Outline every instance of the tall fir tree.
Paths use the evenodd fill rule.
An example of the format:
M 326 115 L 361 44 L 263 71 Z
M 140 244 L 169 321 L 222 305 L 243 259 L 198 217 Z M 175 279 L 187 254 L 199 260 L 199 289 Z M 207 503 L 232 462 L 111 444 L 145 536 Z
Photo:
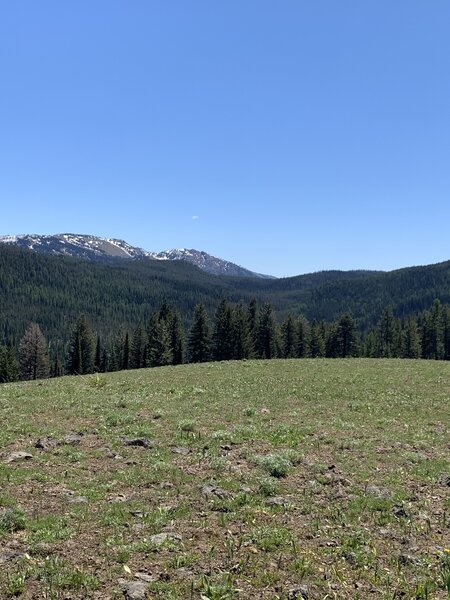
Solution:
M 282 324 L 281 329 L 281 336 L 282 358 L 292 358 L 296 357 L 297 353 L 297 341 L 296 330 L 294 320 L 291 314 L 288 314 Z
M 305 358 L 310 356 L 310 343 L 311 331 L 309 322 L 304 315 L 300 315 L 296 323 L 296 357 L 301 358 Z
M 184 360 L 185 348 L 185 340 L 183 328 L 181 323 L 181 319 L 178 311 L 173 311 L 171 322 L 169 324 L 169 328 L 171 341 L 171 345 L 173 360 L 173 365 L 183 364 Z
M 313 358 L 319 358 L 325 356 L 325 335 L 324 326 L 323 322 L 313 321 L 311 325 L 310 342 L 310 356 Z
M 16 381 L 19 379 L 19 365 L 14 348 L 11 343 L 6 346 L 0 346 L 0 383 L 6 383 Z
M 377 327 L 377 357 L 384 358 L 389 358 L 393 356 L 395 351 L 394 341 L 395 339 L 395 320 L 391 307 L 385 307 Z
M 406 358 L 415 359 L 420 357 L 421 352 L 419 331 L 418 331 L 416 319 L 410 316 L 406 321 L 403 329 L 402 342 L 402 352 L 401 357 Z
M 233 325 L 232 310 L 230 305 L 226 299 L 221 299 L 215 313 L 214 324 L 214 328 L 212 340 L 212 354 L 213 360 L 218 361 L 229 360 L 233 358 L 234 351 L 233 348 Z
M 136 327 L 133 333 L 132 338 L 130 352 L 130 369 L 138 369 L 147 366 L 146 361 L 148 338 L 147 333 L 142 322 L 140 322 Z
M 72 375 L 93 373 L 94 369 L 95 345 L 94 336 L 91 327 L 85 315 L 81 314 L 78 318 L 71 335 L 69 342 L 67 361 L 67 372 Z
M 274 318 L 272 306 L 270 302 L 266 302 L 261 308 L 259 312 L 259 317 L 257 329 L 256 344 L 256 353 L 258 358 L 269 359 L 277 357 L 278 353 L 278 335 L 277 326 Z
M 208 362 L 211 358 L 211 336 L 208 316 L 205 308 L 203 304 L 198 304 L 195 309 L 193 317 L 193 322 L 190 331 L 188 343 L 189 353 L 189 361 L 193 363 L 202 362 Z
M 250 357 L 252 353 L 252 345 L 250 340 L 248 316 L 244 303 L 241 301 L 235 306 L 232 317 L 232 334 L 233 358 L 237 360 L 245 359 Z
M 20 342 L 19 349 L 19 358 L 21 379 L 26 380 L 33 380 L 50 377 L 50 367 L 48 349 L 48 344 L 38 324 L 32 322 L 28 327 Z

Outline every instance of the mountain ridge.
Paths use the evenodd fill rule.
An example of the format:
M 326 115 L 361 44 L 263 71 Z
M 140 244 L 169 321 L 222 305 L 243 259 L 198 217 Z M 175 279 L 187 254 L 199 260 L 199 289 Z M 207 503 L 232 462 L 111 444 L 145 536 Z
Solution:
M 275 279 L 275 277 L 254 272 L 230 261 L 216 257 L 204 251 L 182 248 L 156 252 L 150 251 L 128 244 L 125 240 L 114 238 L 108 238 L 87 234 L 62 233 L 49 235 L 33 234 L 8 235 L 0 236 L 0 243 L 12 245 L 55 256 L 59 255 L 76 257 L 94 261 L 105 261 L 115 259 L 141 260 L 150 259 L 154 260 L 183 261 L 193 264 L 205 272 L 215 275 L 221 275 L 237 277 L 249 277 Z

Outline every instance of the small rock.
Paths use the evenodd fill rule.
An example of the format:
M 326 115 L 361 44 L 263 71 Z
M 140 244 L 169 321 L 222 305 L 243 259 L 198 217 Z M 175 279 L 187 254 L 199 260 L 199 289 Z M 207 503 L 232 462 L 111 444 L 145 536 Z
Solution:
M 268 506 L 284 506 L 288 505 L 286 499 L 281 496 L 277 496 L 273 497 L 268 497 L 265 503 Z
M 49 450 L 57 446 L 58 444 L 58 440 L 51 438 L 46 437 L 44 438 L 39 438 L 34 445 L 37 449 Z
M 241 491 L 247 494 L 249 494 L 253 493 L 253 491 L 251 487 L 245 485 L 241 485 L 240 488 Z
M 225 445 L 221 445 L 220 447 L 223 451 L 228 452 L 232 450 L 232 446 L 229 444 L 223 444 Z
M 306 585 L 301 585 L 290 589 L 288 593 L 288 597 L 290 600 L 299 599 L 304 600 L 308 600 L 309 596 L 309 587 Z
M 123 494 L 119 494 L 116 496 L 112 496 L 108 497 L 108 502 L 111 503 L 122 503 L 127 501 L 127 496 Z
M 437 481 L 438 485 L 446 487 L 450 487 L 450 474 L 446 473 L 442 473 L 444 474 L 441 474 Z
M 172 489 L 176 486 L 173 483 L 169 482 L 162 482 L 160 485 L 161 488 L 164 489 Z
M 186 447 L 176 446 L 174 446 L 170 448 L 171 452 L 175 454 L 186 455 L 187 455 L 190 453 L 190 449 Z
M 29 453 L 21 451 L 16 451 L 18 452 L 13 452 L 9 454 L 7 458 L 5 459 L 5 463 L 9 463 L 22 461 L 31 460 L 33 457 L 33 455 Z
M 65 435 L 63 439 L 63 443 L 69 445 L 78 445 L 81 443 L 82 437 L 81 435 L 74 433 L 70 433 L 66 435 Z
M 230 495 L 226 492 L 226 491 L 211 484 L 207 484 L 202 487 L 201 491 L 204 496 L 208 497 L 212 497 L 214 496 L 220 499 L 224 499 Z
M 154 443 L 150 440 L 147 438 L 124 438 L 123 441 L 124 445 L 129 446 L 135 446 L 147 448 L 152 448 L 154 447 Z
M 179 535 L 174 533 L 168 533 L 162 532 L 164 533 L 161 533 L 150 536 L 149 541 L 154 544 L 158 546 L 163 544 L 168 541 L 181 541 L 182 539 L 183 538 Z
M 82 496 L 75 496 L 70 498 L 69 498 L 68 502 L 71 504 L 78 504 L 87 503 L 88 501 L 86 497 Z
M 394 516 L 398 518 L 402 518 L 407 517 L 407 514 L 403 507 L 404 506 L 397 505 L 393 507 L 392 512 Z
M 25 556 L 25 553 L 18 550 L 14 550 L 7 548 L 7 549 L 0 551 L 0 564 L 3 564 L 7 562 L 10 562 L 21 559 Z
M 129 582 L 123 579 L 119 579 L 119 583 L 122 589 L 124 596 L 126 600 L 146 600 L 148 591 L 148 584 L 140 581 Z
M 389 500 L 392 499 L 392 495 L 390 491 L 388 489 L 374 485 L 368 485 L 366 489 L 366 494 L 367 494 L 376 498 L 381 499 Z
M 147 573 L 143 572 L 136 572 L 135 575 L 137 578 L 148 583 L 155 581 L 155 577 Z

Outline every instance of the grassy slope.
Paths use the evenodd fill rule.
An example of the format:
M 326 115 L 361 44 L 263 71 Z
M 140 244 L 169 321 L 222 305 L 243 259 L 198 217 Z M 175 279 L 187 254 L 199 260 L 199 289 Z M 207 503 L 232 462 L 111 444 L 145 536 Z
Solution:
M 0 386 L 0 506 L 0 597 L 47 598 L 122 598 L 118 578 L 134 581 L 136 572 L 150 573 L 149 597 L 176 598 L 288 598 L 290 589 L 306 584 L 310 598 L 448 598 L 444 585 L 450 585 L 450 555 L 444 551 L 450 540 L 448 488 L 437 481 L 449 469 L 449 430 L 450 364 L 439 362 L 387 360 L 294 360 L 203 364 Z M 72 431 L 84 433 L 80 445 L 63 444 L 48 450 L 34 449 L 34 442 L 45 435 L 60 439 Z M 156 442 L 153 449 L 123 446 L 123 436 L 144 436 Z M 33 459 L 9 464 L 4 461 L 12 451 L 30 451 Z M 201 486 L 212 482 L 226 494 L 221 498 L 202 494 Z M 4 552 L 27 552 L 25 557 L 6 560 Z M 170 537 L 161 545 L 150 536 L 163 532 Z M 285 506 L 270 506 L 269 497 L 281 496 Z M 174 453 L 172 446 L 190 450 L 189 454 Z M 87 501 L 72 502 L 79 495 Z

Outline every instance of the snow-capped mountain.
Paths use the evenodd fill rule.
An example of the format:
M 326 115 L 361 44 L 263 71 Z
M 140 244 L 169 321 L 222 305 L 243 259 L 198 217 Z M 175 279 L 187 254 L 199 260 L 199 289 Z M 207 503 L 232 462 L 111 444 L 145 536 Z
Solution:
M 146 259 L 177 261 L 183 261 L 188 262 L 211 274 L 244 277 L 270 277 L 265 275 L 258 274 L 225 260 L 210 255 L 205 252 L 192 249 L 176 249 L 160 252 L 151 252 L 132 246 L 123 240 L 80 234 L 65 233 L 52 235 L 39 235 L 33 234 L 0 236 L 0 243 L 13 245 L 46 254 L 71 256 L 91 260 L 130 259 Z

